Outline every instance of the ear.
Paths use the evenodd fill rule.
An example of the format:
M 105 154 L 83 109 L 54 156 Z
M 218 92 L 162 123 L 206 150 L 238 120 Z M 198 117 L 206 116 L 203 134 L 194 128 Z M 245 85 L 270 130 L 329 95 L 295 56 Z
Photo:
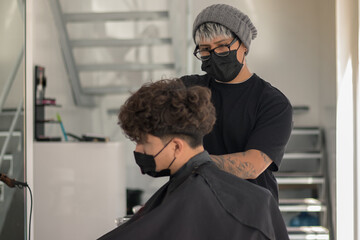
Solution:
M 177 156 L 183 153 L 185 145 L 186 144 L 184 140 L 179 138 L 174 138 L 173 140 L 174 144 L 175 156 Z
M 240 54 L 244 54 L 245 57 L 247 51 L 248 51 L 247 47 L 245 47 L 244 43 L 241 43 L 239 50 L 241 50 L 239 52 Z
M 244 54 L 246 54 L 248 50 L 247 47 L 244 47 L 246 46 L 242 43 L 243 48 L 244 52 Z

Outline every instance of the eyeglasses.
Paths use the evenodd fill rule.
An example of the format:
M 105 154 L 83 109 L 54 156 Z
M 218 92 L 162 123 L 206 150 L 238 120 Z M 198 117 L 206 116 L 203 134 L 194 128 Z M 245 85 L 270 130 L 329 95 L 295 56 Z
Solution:
M 211 54 L 213 51 L 217 56 L 224 57 L 229 55 L 231 46 L 239 39 L 235 38 L 234 38 L 230 44 L 227 44 L 221 45 L 210 50 L 206 49 L 203 50 L 198 48 L 200 47 L 198 46 L 197 45 L 193 53 L 195 57 L 202 61 L 210 60 Z

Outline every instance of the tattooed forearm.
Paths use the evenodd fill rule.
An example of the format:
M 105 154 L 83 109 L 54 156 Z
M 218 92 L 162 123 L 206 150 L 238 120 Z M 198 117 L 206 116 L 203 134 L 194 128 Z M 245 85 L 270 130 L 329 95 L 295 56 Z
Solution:
M 234 154 L 231 154 L 227 155 L 217 155 L 219 156 L 211 155 L 212 159 L 219 168 L 225 171 L 235 175 L 241 178 L 246 179 L 254 178 L 254 177 L 256 173 L 255 169 L 252 163 L 251 162 L 243 161 L 239 160 L 239 156 Z M 245 152 L 239 154 L 244 157 L 245 156 Z
M 266 164 L 271 163 L 272 162 L 270 158 L 265 154 L 262 152 L 260 152 L 263 159 Z
M 264 170 L 268 168 L 273 161 L 264 153 L 258 150 L 252 149 L 245 152 L 241 152 L 223 155 L 211 155 L 212 159 L 219 168 L 225 171 L 244 179 L 254 179 L 258 177 Z
M 211 158 L 214 162 L 219 168 L 224 170 L 225 166 L 224 165 L 224 158 L 220 155 L 211 155 Z

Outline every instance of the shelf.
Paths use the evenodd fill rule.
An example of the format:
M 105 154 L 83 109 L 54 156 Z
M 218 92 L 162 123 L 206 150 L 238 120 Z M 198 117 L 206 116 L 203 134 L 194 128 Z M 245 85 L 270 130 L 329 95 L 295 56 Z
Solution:
M 56 120 L 46 120 L 40 121 L 42 120 L 37 120 L 36 123 L 39 124 L 44 124 L 48 123 L 53 124 L 59 124 L 60 122 Z
M 36 104 L 37 107 L 40 107 L 45 106 L 43 107 L 47 106 L 56 107 L 61 107 L 61 105 L 55 104 Z

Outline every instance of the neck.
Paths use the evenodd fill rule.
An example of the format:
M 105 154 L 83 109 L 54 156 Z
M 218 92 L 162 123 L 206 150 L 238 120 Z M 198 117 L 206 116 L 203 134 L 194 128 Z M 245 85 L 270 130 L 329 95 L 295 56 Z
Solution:
M 185 151 L 184 152 L 182 155 L 177 157 L 174 162 L 170 168 L 171 174 L 174 174 L 193 157 L 198 154 L 204 151 L 203 145 L 198 147 L 193 149 L 194 148 L 190 148 Z
M 227 83 L 240 83 L 245 81 L 249 79 L 252 75 L 252 74 L 246 64 L 245 60 L 244 59 L 244 63 L 243 67 L 240 72 L 237 76 L 236 78 L 229 82 Z

